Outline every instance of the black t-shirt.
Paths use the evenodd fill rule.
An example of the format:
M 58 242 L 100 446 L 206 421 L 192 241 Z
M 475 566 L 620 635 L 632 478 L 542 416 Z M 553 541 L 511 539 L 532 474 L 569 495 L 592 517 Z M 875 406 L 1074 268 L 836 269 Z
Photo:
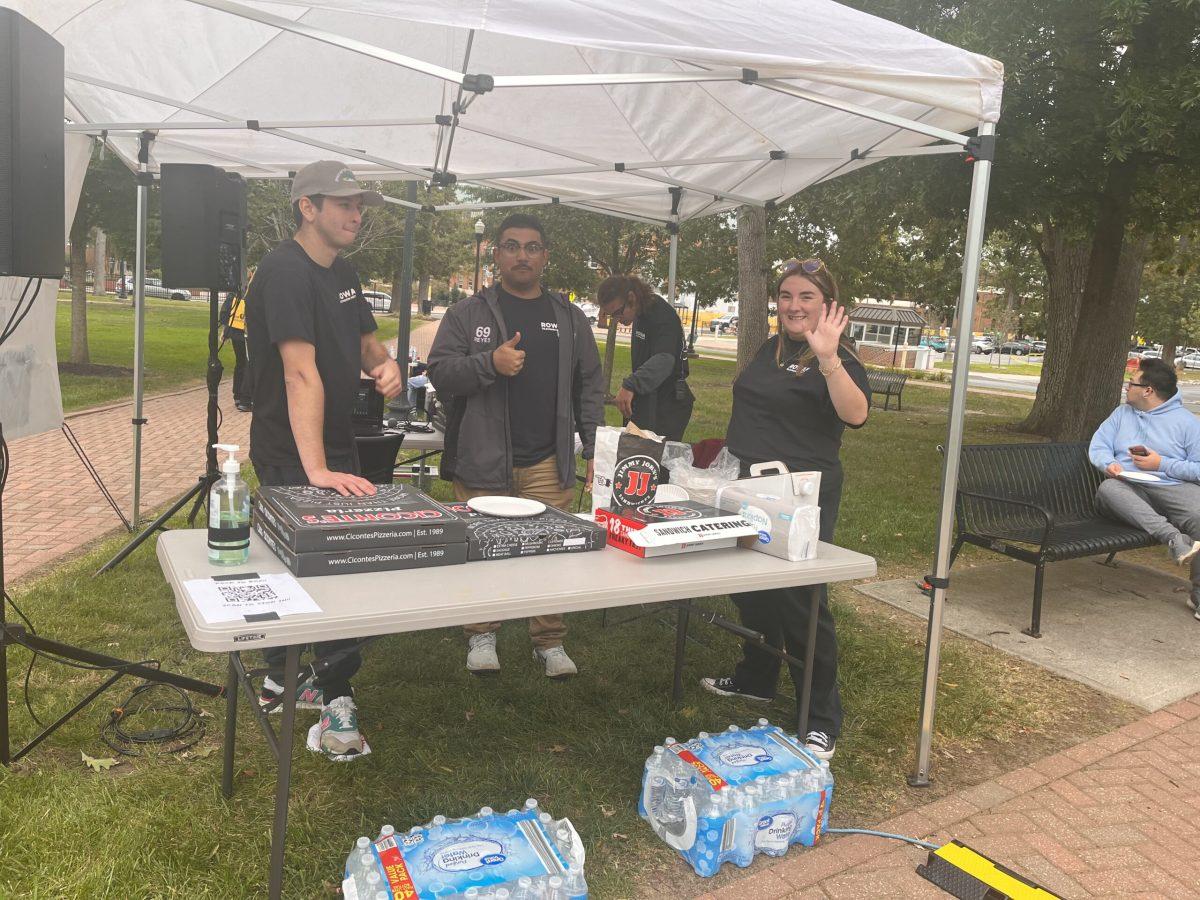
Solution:
M 514 467 L 528 467 L 544 460 L 556 452 L 556 416 L 559 360 L 559 337 L 557 317 L 550 296 L 544 292 L 536 299 L 524 299 L 516 297 L 499 288 L 497 292 L 498 303 L 510 338 L 520 331 L 521 339 L 515 348 L 526 352 L 525 365 L 518 374 L 508 378 L 508 408 Z
M 300 458 L 290 425 L 282 362 L 277 343 L 295 338 L 316 347 L 316 364 L 324 390 L 324 442 L 327 459 L 334 460 L 353 455 L 353 433 L 351 417 L 361 370 L 361 335 L 375 330 L 376 325 L 353 266 L 339 256 L 328 269 L 318 264 L 293 240 L 286 240 L 263 258 L 246 297 L 247 340 L 253 380 L 253 416 L 251 424 L 251 457 L 255 462 L 278 466 L 301 466 Z
M 823 472 L 840 473 L 839 451 L 845 423 L 838 417 L 815 358 L 805 367 L 800 361 L 807 349 L 806 343 L 785 339 L 781 365 L 777 362 L 776 349 L 781 338 L 778 334 L 767 340 L 733 385 L 733 407 L 727 435 L 728 450 L 745 463 L 781 461 L 792 471 L 818 470 Z M 848 374 L 869 399 L 870 395 L 865 368 L 842 346 L 838 353 Z
M 635 422 L 640 426 L 654 430 L 657 418 L 676 406 L 691 405 L 690 394 L 677 393 L 677 383 L 688 376 L 682 325 L 678 315 L 662 297 L 653 294 L 649 302 L 633 322 L 631 340 L 631 368 L 634 373 L 651 358 L 660 354 L 668 354 L 673 360 L 670 373 L 658 386 L 644 395 L 636 394 L 633 402 Z M 650 417 L 644 421 L 636 414 L 641 410 Z

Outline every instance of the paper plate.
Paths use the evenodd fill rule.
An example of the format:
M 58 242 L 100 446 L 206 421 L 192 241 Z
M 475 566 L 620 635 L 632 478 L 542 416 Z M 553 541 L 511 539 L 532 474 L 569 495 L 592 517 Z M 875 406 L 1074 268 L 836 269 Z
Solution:
M 498 495 L 490 495 L 472 498 L 467 501 L 468 507 L 476 512 L 487 515 L 509 518 L 523 518 L 538 515 L 546 510 L 546 505 L 539 501 L 523 498 Z
M 1119 476 L 1124 479 L 1132 481 L 1150 483 L 1157 483 L 1162 480 L 1159 476 L 1151 472 L 1139 471 L 1122 471 Z
M 691 499 L 690 495 L 686 489 L 676 484 L 667 483 L 658 485 L 655 494 L 655 502 L 670 503 L 684 502 Z

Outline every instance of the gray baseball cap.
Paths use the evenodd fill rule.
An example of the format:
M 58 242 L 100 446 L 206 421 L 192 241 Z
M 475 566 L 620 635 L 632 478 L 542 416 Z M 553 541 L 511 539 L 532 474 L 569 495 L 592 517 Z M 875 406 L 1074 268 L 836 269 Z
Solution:
M 379 192 L 362 188 L 352 172 L 344 163 L 334 160 L 322 160 L 307 165 L 298 171 L 293 178 L 290 201 L 294 203 L 303 197 L 321 196 L 338 197 L 361 196 L 364 206 L 382 206 L 385 201 Z

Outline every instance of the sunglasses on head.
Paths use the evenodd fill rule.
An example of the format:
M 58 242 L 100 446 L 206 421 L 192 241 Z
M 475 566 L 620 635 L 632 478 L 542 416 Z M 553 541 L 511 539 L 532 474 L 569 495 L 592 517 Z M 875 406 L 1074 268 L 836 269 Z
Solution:
M 807 274 L 812 275 L 826 269 L 824 262 L 816 257 L 804 260 L 791 259 L 784 263 L 780 272 L 785 276 L 799 271 Z

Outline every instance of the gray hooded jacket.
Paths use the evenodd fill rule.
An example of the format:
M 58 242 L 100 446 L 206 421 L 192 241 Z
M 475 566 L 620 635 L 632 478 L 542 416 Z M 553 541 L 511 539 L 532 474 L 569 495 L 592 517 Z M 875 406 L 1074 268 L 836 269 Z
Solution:
M 429 355 L 428 375 L 447 411 L 446 437 L 440 472 L 444 480 L 458 479 L 471 488 L 506 489 L 511 488 L 512 458 L 507 379 L 495 371 L 491 352 L 510 337 L 500 309 L 495 286 L 487 289 L 450 307 L 442 320 Z M 574 433 L 579 433 L 584 460 L 593 457 L 596 428 L 604 423 L 603 374 L 595 339 L 583 312 L 558 294 L 550 293 L 561 336 L 567 338 L 559 342 L 556 457 L 561 486 L 567 489 L 575 484 Z

